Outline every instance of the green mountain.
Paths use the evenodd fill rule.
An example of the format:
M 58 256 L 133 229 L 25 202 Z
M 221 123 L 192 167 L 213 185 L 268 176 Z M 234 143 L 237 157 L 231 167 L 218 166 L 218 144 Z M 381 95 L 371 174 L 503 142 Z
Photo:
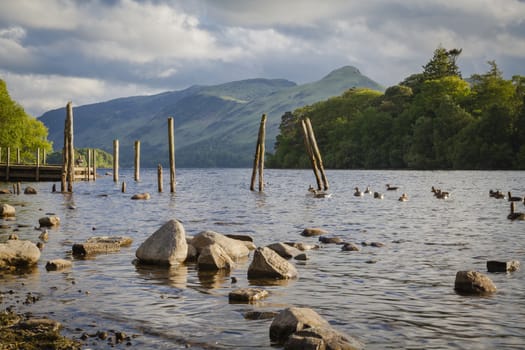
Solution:
M 179 167 L 240 167 L 251 166 L 261 115 L 267 114 L 267 130 L 266 149 L 272 151 L 282 116 L 285 112 L 339 95 L 351 87 L 366 87 L 378 90 L 384 90 L 380 85 L 363 75 L 354 67 L 347 66 L 334 71 L 318 81 L 302 85 L 281 79 L 252 79 L 211 86 L 193 86 L 184 90 L 168 92 L 150 96 L 127 97 L 74 108 L 74 139 L 75 147 L 99 148 L 111 153 L 114 139 L 119 139 L 120 166 L 133 166 L 134 141 L 141 140 L 141 167 L 153 167 L 160 163 L 168 164 L 168 144 L 167 117 L 174 116 L 175 132 L 176 162 Z M 49 128 L 49 139 L 53 142 L 56 151 L 62 148 L 65 108 L 45 112 L 39 119 Z

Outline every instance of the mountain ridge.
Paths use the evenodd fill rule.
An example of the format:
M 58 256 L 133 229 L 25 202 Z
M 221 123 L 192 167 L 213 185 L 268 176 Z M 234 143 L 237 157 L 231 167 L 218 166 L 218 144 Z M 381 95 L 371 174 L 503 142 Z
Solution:
M 166 164 L 168 160 L 167 117 L 174 116 L 177 166 L 186 167 L 245 167 L 251 165 L 261 114 L 267 114 L 267 150 L 272 151 L 282 115 L 286 112 L 336 96 L 353 87 L 365 87 L 383 91 L 382 86 L 360 73 L 356 67 L 345 66 L 331 72 L 318 81 L 300 85 L 289 80 L 256 78 L 229 82 L 215 85 L 194 85 L 182 90 L 163 92 L 155 95 L 126 97 L 74 107 L 75 146 L 100 148 L 112 153 L 113 139 L 119 139 L 119 155 L 121 166 L 133 166 L 133 145 L 136 139 L 141 141 L 141 166 L 153 167 L 160 163 Z M 39 119 L 49 128 L 49 138 L 57 149 L 62 149 L 65 112 L 63 108 L 46 112 Z

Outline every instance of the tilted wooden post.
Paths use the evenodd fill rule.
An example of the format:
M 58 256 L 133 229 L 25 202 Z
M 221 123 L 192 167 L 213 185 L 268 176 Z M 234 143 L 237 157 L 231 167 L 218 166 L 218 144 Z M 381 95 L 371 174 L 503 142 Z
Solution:
M 176 183 L 175 182 L 175 157 L 174 134 L 174 122 L 172 117 L 168 117 L 168 127 L 169 147 L 170 169 L 170 191 L 171 193 L 175 192 Z
M 250 190 L 254 192 L 256 175 L 258 170 L 259 176 L 259 190 L 261 193 L 264 189 L 264 181 L 263 177 L 264 167 L 265 140 L 265 132 L 266 114 L 262 114 L 260 125 L 255 153 L 254 157 L 254 161 L 251 182 Z
M 316 180 L 317 184 L 317 190 L 322 190 L 322 184 L 316 159 L 315 158 L 309 136 L 307 127 L 305 122 L 304 119 L 301 119 L 301 124 L 303 132 L 303 136 L 305 145 L 311 164 Z
M 322 160 L 321 156 L 316 140 L 311 123 L 309 118 L 305 118 L 307 119 L 305 120 L 311 145 L 312 145 L 312 149 L 321 174 L 321 177 L 325 191 L 329 189 L 329 186 L 324 169 Z
M 135 140 L 135 144 L 134 151 L 135 149 L 134 168 L 135 166 L 134 179 L 135 181 L 139 181 L 140 179 L 140 142 L 138 139 L 136 142 Z
M 119 173 L 119 142 L 116 138 L 113 142 L 113 178 L 114 182 L 118 182 L 119 176 L 118 171 Z
M 158 188 L 158 192 L 163 192 L 163 176 L 162 171 L 163 173 L 162 165 L 160 164 L 158 164 L 157 171 L 157 176 Z
M 75 174 L 74 160 L 75 158 L 74 152 L 73 131 L 73 113 L 72 102 L 68 102 L 67 107 L 68 131 L 67 129 L 68 136 L 68 140 L 67 151 L 69 160 L 68 164 L 67 179 L 68 192 L 73 192 L 73 185 Z

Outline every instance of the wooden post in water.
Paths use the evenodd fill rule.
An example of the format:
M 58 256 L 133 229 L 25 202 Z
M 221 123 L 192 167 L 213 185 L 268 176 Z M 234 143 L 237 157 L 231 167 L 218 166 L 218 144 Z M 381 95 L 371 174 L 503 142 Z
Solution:
M 140 142 L 141 141 L 137 140 L 135 142 L 135 148 L 134 146 L 135 151 L 134 166 L 135 167 L 134 178 L 135 181 L 139 181 L 140 179 Z
M 118 182 L 119 176 L 118 172 L 119 170 L 119 142 L 116 138 L 113 142 L 113 178 L 114 182 Z
M 122 182 L 122 186 L 121 189 L 122 193 L 125 193 L 126 191 L 126 182 Z
M 68 119 L 67 127 L 68 125 L 67 132 L 67 149 L 66 151 L 68 155 L 67 174 L 67 182 L 68 192 L 73 192 L 73 186 L 75 171 L 74 165 L 75 157 L 74 153 L 73 130 L 73 109 L 71 101 L 67 103 L 67 121 Z
M 174 182 L 176 181 L 175 176 L 175 156 L 174 133 L 174 122 L 173 117 L 169 117 L 168 120 L 168 127 L 169 147 L 170 169 L 170 192 L 173 193 L 175 192 L 176 183 Z
M 2 162 L 2 147 L 0 147 L 0 165 Z
M 157 171 L 158 190 L 159 193 L 163 192 L 163 172 L 162 165 L 160 164 L 158 164 Z
M 37 149 L 36 158 L 36 180 L 37 182 L 40 181 L 40 148 Z
M 263 177 L 264 167 L 265 140 L 265 132 L 266 114 L 263 114 L 261 119 L 254 159 L 250 190 L 254 191 L 255 186 L 255 182 L 257 171 L 259 174 L 259 192 L 262 192 L 264 189 L 264 181 Z
M 322 184 L 316 159 L 315 158 L 310 140 L 308 133 L 308 130 L 304 119 L 301 119 L 301 124 L 303 132 L 303 136 L 305 145 L 311 164 L 316 180 L 317 186 L 317 190 L 322 190 Z
M 87 181 L 90 181 L 91 177 L 92 157 L 92 149 L 88 149 L 87 152 L 87 172 L 86 170 Z
M 314 156 L 319 167 L 320 172 L 323 185 L 325 191 L 329 189 L 329 186 L 324 169 L 322 160 L 320 152 L 318 147 L 313 129 L 309 118 L 306 118 L 305 120 L 308 132 L 310 143 L 311 143 Z
M 16 193 L 19 195 L 21 192 L 21 184 L 19 180 L 16 185 Z
M 93 181 L 96 181 L 97 174 L 96 167 L 96 149 L 93 149 L 92 152 L 92 158 L 93 176 Z
M 9 176 L 10 158 L 10 147 L 7 147 L 6 160 L 6 181 L 9 181 Z

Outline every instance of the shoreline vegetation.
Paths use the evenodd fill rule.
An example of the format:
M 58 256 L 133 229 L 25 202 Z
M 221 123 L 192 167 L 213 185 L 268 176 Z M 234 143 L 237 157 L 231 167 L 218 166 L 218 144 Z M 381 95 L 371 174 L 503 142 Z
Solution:
M 508 80 L 504 78 L 495 61 L 488 61 L 489 71 L 483 74 L 475 74 L 464 80 L 456 63 L 462 49 L 447 50 L 439 46 L 432 58 L 423 68 L 423 72 L 411 75 L 397 85 L 389 87 L 383 92 L 361 88 L 353 88 L 336 97 L 283 114 L 279 128 L 280 132 L 276 139 L 275 152 L 267 157 L 267 167 L 293 169 L 308 168 L 309 160 L 304 148 L 301 130 L 301 119 L 310 118 L 314 127 L 319 147 L 322 152 L 325 167 L 331 169 L 400 169 L 423 170 L 525 170 L 525 77 L 517 75 Z

